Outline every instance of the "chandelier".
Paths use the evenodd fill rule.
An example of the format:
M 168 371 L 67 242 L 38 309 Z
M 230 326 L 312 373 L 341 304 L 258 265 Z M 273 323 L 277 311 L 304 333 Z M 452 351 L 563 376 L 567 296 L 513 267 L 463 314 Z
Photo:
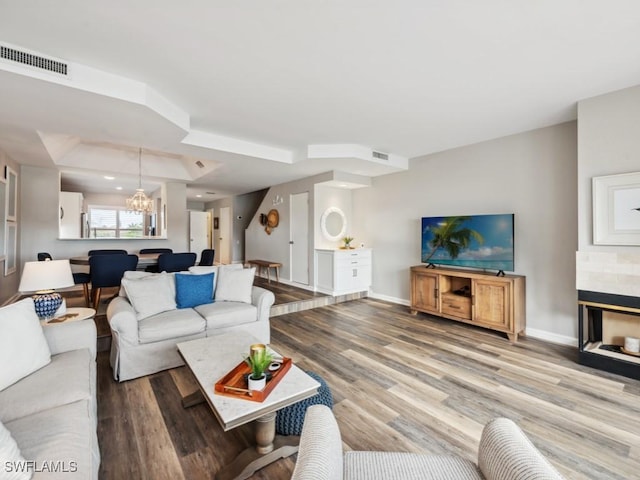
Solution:
M 142 147 L 139 150 L 139 185 L 134 195 L 126 200 L 127 208 L 128 212 L 129 211 L 144 213 L 149 213 L 153 211 L 153 200 L 145 195 L 144 190 L 141 185 L 141 163 Z

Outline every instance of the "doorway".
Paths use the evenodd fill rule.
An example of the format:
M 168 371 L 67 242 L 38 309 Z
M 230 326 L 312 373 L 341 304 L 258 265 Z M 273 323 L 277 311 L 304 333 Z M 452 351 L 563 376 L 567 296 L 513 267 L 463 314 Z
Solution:
M 189 211 L 190 217 L 189 233 L 190 237 L 189 246 L 189 251 L 197 254 L 198 256 L 197 262 L 202 251 L 202 250 L 211 248 L 211 216 L 209 212 Z
M 231 207 L 222 207 L 220 208 L 218 237 L 219 241 L 220 255 L 220 264 L 228 264 L 232 263 L 231 248 L 232 235 L 231 234 Z
M 292 194 L 290 197 L 290 251 L 291 281 L 297 283 L 304 285 L 309 285 L 309 260 L 308 256 L 309 234 L 308 222 L 309 216 L 309 192 L 303 192 L 298 194 Z

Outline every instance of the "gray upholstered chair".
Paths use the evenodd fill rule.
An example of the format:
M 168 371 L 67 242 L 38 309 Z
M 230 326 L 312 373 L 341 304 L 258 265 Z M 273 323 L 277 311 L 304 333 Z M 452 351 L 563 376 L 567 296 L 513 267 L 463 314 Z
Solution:
M 322 404 L 308 407 L 302 432 L 296 465 L 291 480 L 369 480 L 374 479 L 397 480 L 451 479 L 464 480 L 562 480 L 561 476 L 539 452 L 515 423 L 505 418 L 495 418 L 484 427 L 479 447 L 478 464 L 456 456 L 432 455 L 404 452 L 343 451 L 339 427 L 331 410 Z

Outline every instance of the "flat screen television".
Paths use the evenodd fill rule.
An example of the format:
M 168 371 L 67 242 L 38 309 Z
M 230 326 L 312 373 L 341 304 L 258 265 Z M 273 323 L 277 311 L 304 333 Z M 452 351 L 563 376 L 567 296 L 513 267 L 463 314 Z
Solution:
M 514 271 L 514 214 L 492 214 L 488 215 L 454 216 L 446 217 L 423 217 L 421 223 L 422 228 L 421 241 L 421 261 L 429 266 L 441 265 L 474 268 L 486 270 L 494 270 L 501 274 L 505 271 Z

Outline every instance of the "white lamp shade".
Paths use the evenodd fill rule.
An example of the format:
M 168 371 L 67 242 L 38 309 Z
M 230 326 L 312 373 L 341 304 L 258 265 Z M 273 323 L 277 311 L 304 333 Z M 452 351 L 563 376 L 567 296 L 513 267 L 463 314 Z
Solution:
M 74 282 L 69 260 L 63 260 L 39 261 L 27 262 L 25 263 L 19 287 L 19 292 L 32 292 L 62 288 L 73 286 Z

